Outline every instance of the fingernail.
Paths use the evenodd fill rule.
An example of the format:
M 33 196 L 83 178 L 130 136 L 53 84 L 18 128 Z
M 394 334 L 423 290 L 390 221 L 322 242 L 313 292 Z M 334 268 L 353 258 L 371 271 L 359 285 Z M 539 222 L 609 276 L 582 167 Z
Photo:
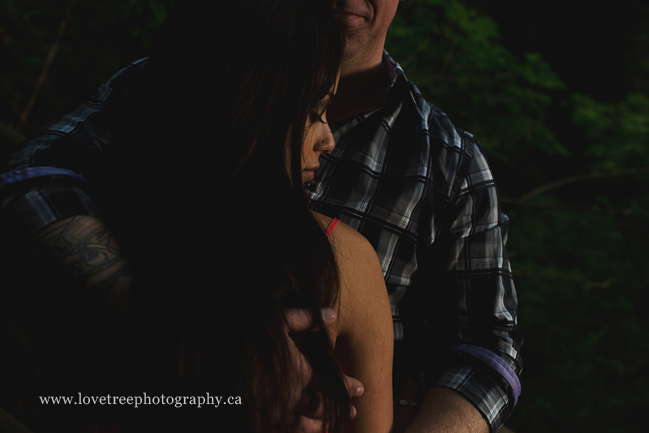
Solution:
M 358 397 L 362 395 L 364 393 L 364 389 L 363 385 L 359 385 L 355 390 L 354 395 L 354 397 Z
M 354 406 L 350 406 L 351 410 L 350 408 L 350 416 L 352 419 L 356 416 L 357 412 Z
M 337 316 L 337 314 L 335 310 L 331 308 L 323 308 L 322 307 L 321 312 L 322 317 L 325 322 L 330 322 L 335 320 Z

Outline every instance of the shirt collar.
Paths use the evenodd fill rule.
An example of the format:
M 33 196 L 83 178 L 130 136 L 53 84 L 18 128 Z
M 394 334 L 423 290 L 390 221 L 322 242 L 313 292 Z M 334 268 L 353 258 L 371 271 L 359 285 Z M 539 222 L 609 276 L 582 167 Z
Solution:
M 387 51 L 384 48 L 382 56 L 382 61 L 387 71 L 390 83 L 386 89 L 386 93 L 393 87 L 400 76 L 406 79 L 405 74 L 403 70 L 399 64 L 395 60 L 391 58 Z

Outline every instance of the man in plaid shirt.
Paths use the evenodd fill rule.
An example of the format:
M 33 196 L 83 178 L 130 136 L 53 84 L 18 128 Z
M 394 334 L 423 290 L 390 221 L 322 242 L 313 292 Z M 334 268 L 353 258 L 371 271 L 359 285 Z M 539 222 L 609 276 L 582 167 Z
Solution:
M 395 373 L 415 378 L 423 397 L 407 432 L 496 432 L 513 410 L 520 392 L 522 338 L 516 327 L 517 300 L 506 251 L 507 217 L 500 212 L 496 188 L 482 148 L 473 136 L 456 128 L 441 111 L 425 100 L 383 48 L 388 28 L 400 0 L 333 0 L 333 12 L 346 36 L 346 48 L 337 95 L 326 112 L 337 142 L 336 150 L 322 156 L 315 180 L 305 186 L 314 210 L 339 218 L 362 234 L 373 244 L 381 263 L 393 310 L 395 338 Z M 146 58 L 123 69 L 99 89 L 97 96 L 44 129 L 13 156 L 0 178 L 0 188 L 4 217 L 17 221 L 45 245 L 62 235 L 89 240 L 105 255 L 104 263 L 89 263 L 80 249 L 68 245 L 61 262 L 86 285 L 111 292 L 111 302 L 119 304 L 130 283 L 130 275 L 91 198 L 92 178 L 100 171 L 105 148 L 111 146 L 112 131 L 122 118 L 131 88 L 136 85 L 146 65 Z

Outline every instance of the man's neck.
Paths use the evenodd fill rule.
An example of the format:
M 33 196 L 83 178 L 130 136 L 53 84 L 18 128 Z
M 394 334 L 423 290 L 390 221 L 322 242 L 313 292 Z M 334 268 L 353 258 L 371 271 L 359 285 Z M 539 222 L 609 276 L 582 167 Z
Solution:
M 336 95 L 327 111 L 327 118 L 332 125 L 351 116 L 374 109 L 381 104 L 383 95 L 389 83 L 387 71 L 382 61 L 382 50 L 380 55 L 376 55 L 368 61 L 362 62 L 347 61 L 342 64 L 340 79 Z

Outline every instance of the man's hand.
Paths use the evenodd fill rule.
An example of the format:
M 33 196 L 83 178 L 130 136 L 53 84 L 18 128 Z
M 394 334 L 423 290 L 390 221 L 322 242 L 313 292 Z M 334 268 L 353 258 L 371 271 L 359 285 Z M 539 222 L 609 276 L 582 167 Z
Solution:
M 320 396 L 306 389 L 311 380 L 313 372 L 307 360 L 294 343 L 289 334 L 303 332 L 312 332 L 317 329 L 313 324 L 313 318 L 310 310 L 300 309 L 288 309 L 285 316 L 286 320 L 286 334 L 290 347 L 294 364 L 300 381 L 300 389 L 296 390 L 296 407 L 298 407 L 298 421 L 292 433 L 303 433 L 324 432 L 325 428 L 322 419 L 322 402 Z M 363 385 L 357 380 L 345 375 L 346 384 L 351 397 L 357 397 L 363 394 L 364 390 Z M 336 320 L 336 312 L 330 308 L 323 308 L 321 312 L 325 326 L 331 325 Z M 357 412 L 352 405 L 350 408 L 352 419 Z

